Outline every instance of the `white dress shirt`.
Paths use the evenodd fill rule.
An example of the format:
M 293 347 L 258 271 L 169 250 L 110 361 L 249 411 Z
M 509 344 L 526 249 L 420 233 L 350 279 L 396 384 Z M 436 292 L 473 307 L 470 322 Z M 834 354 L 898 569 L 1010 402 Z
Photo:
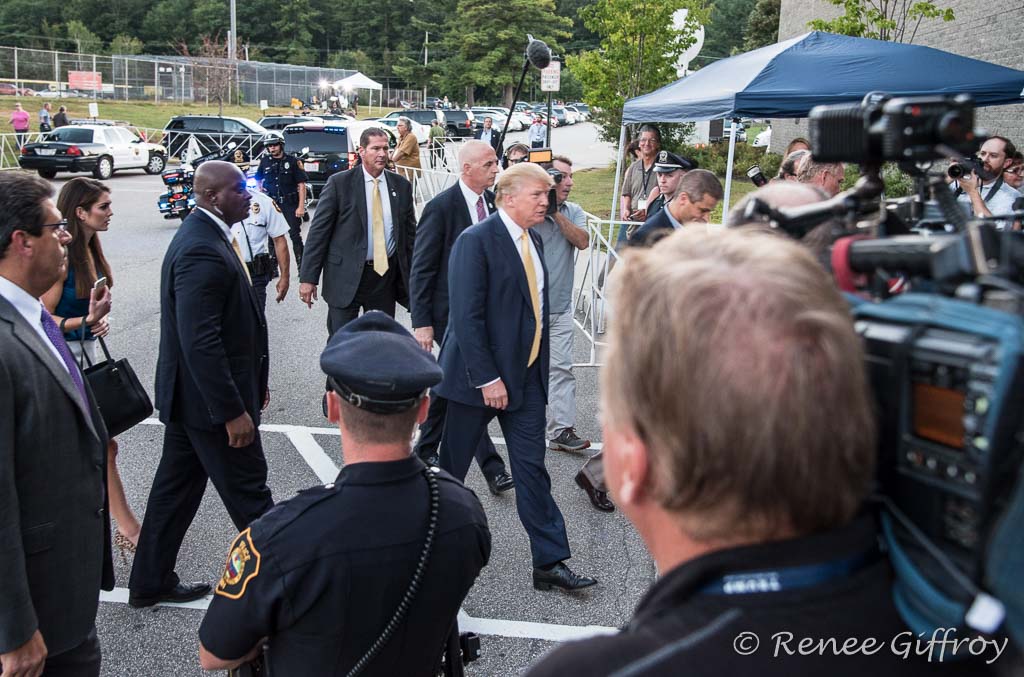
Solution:
M 458 183 L 464 197 L 470 217 L 471 224 L 477 224 L 480 220 L 477 211 L 477 202 L 482 196 L 483 200 L 485 217 L 491 214 L 490 206 L 487 199 L 483 193 L 477 194 L 460 179 Z
M 19 286 L 0 275 L 0 295 L 14 306 L 19 313 L 34 330 L 55 357 L 57 361 L 64 369 L 69 370 L 63 358 L 48 336 L 43 328 L 41 320 L 41 311 L 45 308 L 39 299 L 34 297 Z
M 196 207 L 201 211 L 211 218 L 219 227 L 226 240 L 230 243 L 232 239 L 231 227 L 227 225 L 223 219 L 214 213 L 202 207 Z
M 395 242 L 393 232 L 393 222 L 389 192 L 391 188 L 387 184 L 386 171 L 382 171 L 379 177 L 378 188 L 380 192 L 383 214 L 385 241 L 389 254 L 395 252 Z M 367 220 L 367 250 L 366 261 L 372 263 L 374 258 L 372 221 L 373 215 L 373 198 L 374 178 L 362 167 L 364 180 Z

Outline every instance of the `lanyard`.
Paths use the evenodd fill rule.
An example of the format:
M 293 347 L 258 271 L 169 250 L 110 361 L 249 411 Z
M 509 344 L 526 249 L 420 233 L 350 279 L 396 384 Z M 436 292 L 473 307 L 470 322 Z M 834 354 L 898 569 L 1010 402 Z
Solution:
M 645 199 L 648 194 L 648 185 L 655 166 L 655 163 L 652 162 L 651 168 L 647 170 L 643 170 L 643 161 L 641 158 L 642 189 L 643 195 Z
M 706 584 L 699 592 L 703 594 L 716 595 L 740 595 L 769 593 L 813 587 L 836 579 L 848 577 L 860 569 L 876 560 L 879 555 L 877 548 L 873 548 L 849 557 L 817 564 L 762 571 L 730 574 Z

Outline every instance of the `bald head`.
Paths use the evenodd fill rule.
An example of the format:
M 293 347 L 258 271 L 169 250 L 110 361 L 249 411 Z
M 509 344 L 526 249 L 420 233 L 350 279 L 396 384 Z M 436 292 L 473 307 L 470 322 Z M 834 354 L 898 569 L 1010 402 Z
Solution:
M 744 212 L 751 199 L 759 199 L 773 208 L 797 207 L 822 201 L 829 197 L 825 190 L 815 185 L 786 181 L 773 183 L 762 187 L 744 196 L 729 213 L 725 223 L 729 227 L 745 225 Z
M 460 178 L 469 188 L 478 194 L 493 185 L 498 172 L 498 166 L 496 154 L 490 144 L 477 140 L 472 140 L 464 143 L 458 154 L 458 161 L 460 168 Z
M 246 177 L 234 164 L 222 161 L 207 161 L 197 169 L 194 178 L 194 190 L 197 205 L 217 215 L 229 225 L 239 222 L 248 214 L 251 197 L 246 189 Z

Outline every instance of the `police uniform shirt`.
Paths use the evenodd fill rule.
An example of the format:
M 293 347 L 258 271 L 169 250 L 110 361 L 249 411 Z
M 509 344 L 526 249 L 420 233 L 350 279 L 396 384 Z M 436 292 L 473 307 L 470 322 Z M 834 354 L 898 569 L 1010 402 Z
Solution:
M 399 461 L 355 463 L 344 467 L 334 483 L 300 492 L 295 498 L 279 504 L 235 538 L 222 576 L 198 634 L 204 646 L 219 659 L 234 660 L 246 655 L 263 637 L 269 637 L 268 659 L 270 675 L 343 675 L 362 657 L 392 617 L 416 568 L 426 533 L 430 499 L 422 461 L 412 456 Z M 491 538 L 483 508 L 474 493 L 443 471 L 436 471 L 440 500 L 438 525 L 432 553 L 417 595 L 392 638 L 362 674 L 366 676 L 433 676 L 439 664 L 449 627 L 438 619 L 455 618 L 463 599 L 490 555 Z
M 272 158 L 268 152 L 261 160 L 256 175 L 256 180 L 262 182 L 263 190 L 277 201 L 286 204 L 298 204 L 298 184 L 308 182 L 308 176 L 303 169 L 299 160 L 295 156 L 285 153 L 281 159 Z
M 836 576 L 805 586 L 775 586 L 773 575 L 823 563 L 858 559 L 877 550 L 877 535 L 871 515 L 840 528 L 792 540 L 770 542 L 715 551 L 679 565 L 657 580 L 641 601 L 628 625 L 618 635 L 565 643 L 543 658 L 527 673 L 528 677 L 544 677 L 629 675 L 639 677 L 689 677 L 826 675 L 830 677 L 911 677 L 933 675 L 973 677 L 992 674 L 982 658 L 941 663 L 924 655 L 902 656 L 892 650 L 893 641 L 913 642 L 917 635 L 906 628 L 894 605 L 890 563 L 878 556 L 864 558 L 864 564 L 847 575 Z M 798 653 L 798 644 L 803 637 L 819 641 L 835 638 L 840 648 L 848 638 L 877 638 L 882 648 L 873 654 L 836 655 L 832 650 Z M 776 632 L 793 639 L 784 648 L 776 649 Z
M 270 244 L 268 237 L 272 239 L 288 234 L 288 224 L 276 202 L 267 195 L 255 190 L 248 190 L 252 198 L 249 215 L 239 224 L 232 226 L 231 233 L 233 237 L 237 239 L 245 262 L 251 262 L 254 256 L 269 253 Z

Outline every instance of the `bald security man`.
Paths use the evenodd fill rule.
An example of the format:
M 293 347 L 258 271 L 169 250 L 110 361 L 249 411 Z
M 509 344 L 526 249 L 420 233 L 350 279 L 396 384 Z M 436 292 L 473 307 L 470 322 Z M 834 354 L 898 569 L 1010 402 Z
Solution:
M 178 551 L 203 497 L 208 478 L 217 490 L 236 528 L 240 531 L 274 505 L 266 483 L 267 467 L 258 431 L 261 410 L 269 403 L 267 331 L 264 318 L 241 257 L 241 244 L 231 234 L 231 226 L 248 216 L 251 199 L 243 173 L 229 162 L 210 161 L 200 166 L 195 175 L 196 210 L 186 218 L 166 251 L 161 274 L 161 334 L 156 379 L 156 404 L 165 427 L 163 452 L 151 490 L 129 585 L 131 607 L 147 607 L 163 601 L 184 602 L 202 597 L 212 589 L 205 583 L 182 584 L 173 570 Z

